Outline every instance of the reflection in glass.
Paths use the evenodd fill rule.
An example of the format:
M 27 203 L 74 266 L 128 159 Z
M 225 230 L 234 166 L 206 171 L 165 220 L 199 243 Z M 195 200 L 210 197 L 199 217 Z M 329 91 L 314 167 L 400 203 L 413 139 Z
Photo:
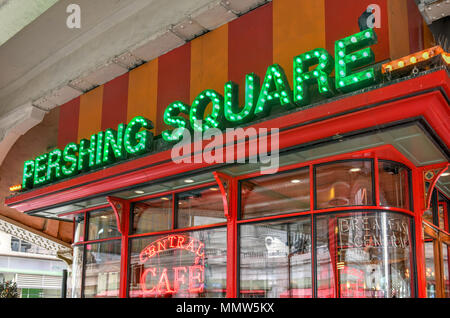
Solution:
M 129 297 L 148 297 L 199 298 L 226 297 L 226 257 L 227 253 L 226 240 L 226 228 L 217 228 L 213 229 L 190 232 L 130 239 L 130 260 Z
M 443 274 L 444 288 L 445 298 L 450 298 L 450 293 L 449 266 L 448 251 L 449 253 L 449 246 L 445 244 L 442 244 L 443 265 L 443 271 L 442 276 Z
M 379 213 L 355 214 L 342 214 L 322 216 L 317 217 L 317 234 L 318 262 L 318 297 L 332 297 L 351 298 L 408 298 L 412 296 L 411 287 L 411 248 L 410 217 L 389 213 Z M 334 288 L 336 280 L 338 284 Z
M 322 209 L 341 206 L 356 206 L 354 205 L 364 206 L 373 205 L 372 165 L 371 161 L 361 160 L 356 161 L 345 161 L 315 166 L 316 182 L 316 200 L 318 209 Z
M 409 204 L 409 173 L 407 168 L 397 163 L 379 160 L 378 164 L 379 176 L 380 205 L 406 209 L 410 209 Z
M 284 214 L 310 210 L 310 204 L 309 168 L 289 172 L 270 175 L 245 180 L 241 182 L 241 218 L 245 219 L 273 215 Z
M 217 186 L 207 188 L 197 189 L 177 194 L 177 227 L 182 228 L 210 224 L 225 222 L 223 202 L 222 195 Z
M 111 208 L 102 210 L 88 213 L 88 240 L 94 240 L 115 237 L 121 236 L 117 228 L 117 223 L 115 215 Z
M 133 206 L 132 215 L 132 234 L 162 231 L 171 229 L 172 225 L 172 195 L 168 196 L 135 203 Z
M 422 216 L 422 218 L 432 224 L 433 224 L 433 213 L 431 208 L 426 210 L 425 210 Z
M 427 298 L 437 298 L 436 281 L 435 257 L 434 252 L 434 243 L 431 237 L 424 233 L 425 240 L 424 245 L 425 264 L 426 288 L 427 294 Z
M 86 245 L 86 255 L 84 279 L 84 298 L 90 298 L 96 297 L 111 298 L 118 297 L 119 293 L 120 263 L 121 241 L 119 240 L 105 242 Z
M 239 229 L 240 249 L 240 297 L 278 297 L 287 298 L 293 297 L 312 298 L 311 249 L 311 226 L 310 217 L 302 217 L 295 220 L 241 225 Z
M 445 225 L 444 206 L 443 204 L 439 204 L 438 206 L 439 222 L 439 228 L 443 230 L 446 230 Z

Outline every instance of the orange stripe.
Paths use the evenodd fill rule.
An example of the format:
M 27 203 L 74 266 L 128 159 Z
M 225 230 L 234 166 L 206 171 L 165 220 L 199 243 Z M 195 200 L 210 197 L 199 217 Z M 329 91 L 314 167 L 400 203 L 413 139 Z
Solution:
M 128 98 L 127 119 L 127 123 L 136 116 L 143 116 L 149 119 L 153 122 L 155 129 L 157 124 L 157 98 L 158 76 L 158 59 L 155 59 L 147 63 L 134 69 L 129 72 Z
M 83 138 L 88 139 L 91 135 L 101 131 L 102 108 L 103 98 L 103 85 L 88 92 L 80 97 L 79 125 L 78 126 L 78 142 Z
M 316 48 L 325 48 L 326 41 L 325 32 L 325 7 L 324 0 L 303 1 L 295 0 L 273 0 L 273 62 L 281 65 L 285 72 L 292 87 L 292 61 L 295 56 L 306 52 Z
M 191 64 L 190 101 L 191 103 L 200 92 L 206 89 L 213 89 L 223 94 L 224 85 L 228 79 L 228 24 L 225 25 L 191 41 Z
M 390 58 L 393 60 L 409 55 L 410 50 L 409 43 L 409 38 L 407 35 L 409 34 L 408 23 L 408 9 L 406 0 L 388 0 L 387 4 L 388 6 L 388 13 L 390 54 Z

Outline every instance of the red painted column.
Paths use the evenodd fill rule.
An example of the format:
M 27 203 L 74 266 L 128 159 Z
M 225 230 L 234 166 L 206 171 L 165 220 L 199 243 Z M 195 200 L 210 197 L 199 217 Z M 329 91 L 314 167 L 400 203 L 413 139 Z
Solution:
M 227 276 L 226 274 L 227 289 L 226 298 L 238 298 L 237 281 L 239 278 L 237 274 L 237 270 L 238 266 L 237 261 L 237 252 L 238 254 L 237 245 L 238 238 L 237 227 L 238 197 L 238 180 L 234 178 L 230 178 L 230 192 L 229 192 L 231 196 L 229 201 L 230 203 L 229 208 L 230 216 L 227 220 Z
M 412 191 L 414 199 L 414 208 L 415 238 L 415 251 L 416 255 L 415 260 L 413 260 L 416 264 L 416 268 L 418 292 L 415 296 L 421 298 L 426 298 L 426 287 L 425 264 L 424 246 L 422 230 L 422 220 L 423 208 L 425 203 L 422 173 L 420 168 L 414 168 L 412 172 Z

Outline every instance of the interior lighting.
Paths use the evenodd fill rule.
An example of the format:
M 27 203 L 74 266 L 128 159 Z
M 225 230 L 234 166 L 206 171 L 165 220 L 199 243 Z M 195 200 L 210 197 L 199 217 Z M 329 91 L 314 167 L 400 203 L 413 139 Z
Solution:
M 135 193 L 138 194 L 144 194 L 145 192 L 141 190 L 136 190 Z
M 292 181 L 291 179 L 291 183 L 295 184 L 300 183 L 301 183 L 301 180 L 297 179 L 293 179 Z
M 352 168 L 348 170 L 351 172 L 360 172 L 361 170 L 361 168 Z
M 185 179 L 184 182 L 187 183 L 192 183 L 195 181 L 192 179 Z

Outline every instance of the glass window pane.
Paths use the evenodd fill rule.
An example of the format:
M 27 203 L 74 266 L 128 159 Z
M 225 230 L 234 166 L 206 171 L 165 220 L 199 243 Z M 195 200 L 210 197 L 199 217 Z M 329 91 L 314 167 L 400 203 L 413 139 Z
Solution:
M 411 238 L 410 231 L 411 221 L 409 217 L 391 213 L 357 213 L 329 215 L 317 217 L 317 230 L 318 264 L 317 268 L 319 297 L 332 297 L 351 298 L 412 298 L 411 281 Z
M 424 220 L 428 221 L 429 223 L 433 224 L 433 215 L 432 208 L 425 210 L 422 216 Z
M 110 298 L 118 297 L 119 293 L 120 261 L 121 241 L 119 240 L 105 242 L 86 245 L 86 255 L 84 289 L 84 297 L 89 298 L 97 297 Z
M 226 258 L 227 254 L 226 239 L 226 227 L 205 230 L 131 239 L 130 244 L 130 274 L 129 297 L 144 297 L 200 298 L 225 297 L 226 293 Z
M 433 239 L 429 236 L 425 234 L 424 236 L 425 240 L 424 245 L 425 263 L 426 271 L 425 273 L 426 277 L 426 284 L 427 298 L 437 298 L 436 283 L 436 272 L 435 265 L 434 244 Z
M 371 161 L 365 161 L 360 160 L 356 161 L 348 161 L 319 165 L 315 167 L 317 209 L 322 209 L 341 206 L 365 206 L 374 205 L 373 199 L 372 166 Z
M 121 236 L 117 228 L 117 224 L 114 212 L 110 208 L 98 211 L 90 212 L 88 218 L 88 240 L 95 240 Z
M 440 204 L 438 206 L 439 223 L 439 228 L 443 229 L 441 230 L 446 230 L 445 227 L 445 222 L 444 217 L 445 219 L 444 212 L 444 205 Z
M 311 249 L 311 226 L 310 217 L 303 217 L 289 221 L 269 222 L 241 225 L 239 228 L 240 238 L 240 297 L 254 297 L 287 298 L 291 297 L 312 298 Z
M 444 288 L 445 298 L 450 298 L 450 293 L 449 266 L 449 257 L 448 259 L 449 246 L 445 244 L 442 244 L 443 265 L 443 274 L 442 272 L 444 283 Z
M 337 298 L 337 287 L 335 283 L 337 279 L 337 264 L 336 237 L 335 233 L 337 228 L 336 222 L 336 218 L 332 217 L 318 217 L 316 221 L 315 229 L 316 242 L 317 292 L 317 297 L 322 298 Z
M 245 219 L 265 216 L 299 212 L 302 211 L 308 211 L 310 208 L 310 197 L 309 168 L 299 170 L 264 176 L 246 180 L 241 182 L 241 196 L 240 200 L 241 206 L 241 218 Z
M 225 222 L 224 210 L 222 196 L 217 186 L 207 188 L 197 189 L 177 194 L 177 227 L 182 228 Z
M 172 229 L 172 196 L 158 198 L 136 203 L 133 205 L 132 216 L 132 228 L 131 230 L 133 234 L 154 232 Z
M 409 173 L 407 168 L 399 164 L 380 160 L 378 163 L 379 177 L 380 205 L 385 206 L 396 207 L 406 209 L 410 209 L 409 202 Z

